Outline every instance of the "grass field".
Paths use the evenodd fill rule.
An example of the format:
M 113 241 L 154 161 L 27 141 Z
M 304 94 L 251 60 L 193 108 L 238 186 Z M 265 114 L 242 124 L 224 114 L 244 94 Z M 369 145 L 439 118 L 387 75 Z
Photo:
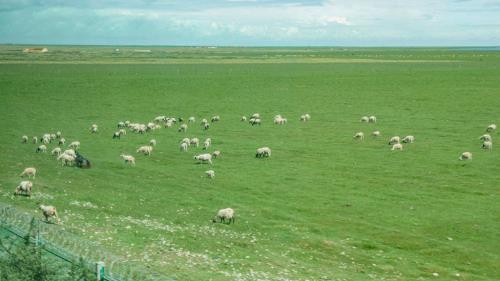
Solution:
M 97 240 L 110 252 L 182 280 L 500 280 L 500 152 L 495 146 L 492 151 L 482 151 L 479 137 L 490 123 L 500 123 L 500 52 L 490 52 L 437 49 L 228 48 L 181 48 L 153 47 L 150 54 L 132 52 L 134 47 L 115 49 L 102 47 L 49 47 L 48 54 L 22 54 L 20 46 L 0 46 L 0 104 L 2 136 L 0 140 L 0 200 L 37 215 L 36 206 L 40 203 L 56 205 L 64 223 L 60 226 L 89 240 Z M 80 140 L 82 154 L 91 160 L 93 167 L 87 170 L 61 166 L 50 154 L 35 154 L 36 144 L 20 144 L 21 135 L 38 136 L 60 130 L 67 141 Z M 162 129 L 142 135 L 129 133 L 120 140 L 111 139 L 118 121 L 148 122 L 158 115 L 196 117 L 198 122 L 185 133 L 178 133 L 176 128 Z M 223 151 L 213 166 L 198 164 L 191 158 L 202 151 L 201 147 L 182 154 L 177 145 L 186 137 L 213 138 L 213 148 Z M 11 196 L 21 172 L 28 165 L 38 168 L 33 199 Z M 386 140 L 393 135 L 415 135 L 417 141 L 400 152 L 391 152 Z M 234 207 L 237 216 L 235 225 L 213 224 L 209 221 L 219 208 Z M 150 157 L 137 155 L 135 150 L 154 137 L 159 143 Z M 259 128 L 240 121 L 240 116 L 255 113 L 263 115 L 263 124 Z M 219 114 L 222 119 L 207 131 L 202 131 L 199 120 Z M 255 159 L 255 148 L 270 146 L 274 153 L 270 159 Z M 136 155 L 136 167 L 126 166 L 119 156 L 122 152 Z M 272 116 L 280 113 L 290 121 L 284 126 L 272 125 Z M 472 151 L 474 159 L 466 163 L 457 160 L 463 151 Z M 359 123 L 363 115 L 377 115 L 377 124 Z M 204 171 L 211 168 L 217 173 L 215 179 L 203 178 Z M 365 141 L 353 141 L 352 136 L 359 131 L 366 133 Z M 302 113 L 309 113 L 312 118 L 307 124 L 298 121 Z M 89 126 L 94 123 L 99 124 L 99 134 L 90 134 Z M 383 136 L 375 140 L 369 134 L 377 128 Z M 493 132 L 494 143 L 499 136 Z

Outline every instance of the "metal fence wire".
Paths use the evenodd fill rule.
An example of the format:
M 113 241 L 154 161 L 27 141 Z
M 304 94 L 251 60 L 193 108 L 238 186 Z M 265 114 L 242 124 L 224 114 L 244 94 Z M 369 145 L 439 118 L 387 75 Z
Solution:
M 106 252 L 98 245 L 89 241 L 82 242 L 82 238 L 35 219 L 35 234 L 30 238 L 31 242 L 39 245 L 43 245 L 43 250 L 61 260 L 72 264 L 79 263 L 79 257 L 83 258 L 85 264 L 96 276 L 96 280 L 101 281 L 173 281 L 174 279 L 152 271 L 139 265 L 135 265 L 131 264 L 124 259 L 113 255 Z M 0 203 L 0 227 L 11 234 L 14 238 L 25 239 L 29 233 L 33 216 L 21 213 L 11 206 L 6 204 Z

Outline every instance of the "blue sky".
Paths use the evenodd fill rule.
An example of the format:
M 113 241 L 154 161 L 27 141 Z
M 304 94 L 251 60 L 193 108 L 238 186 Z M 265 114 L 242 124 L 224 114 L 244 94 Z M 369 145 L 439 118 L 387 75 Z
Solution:
M 500 45 L 500 0 L 329 0 L 325 1 L 315 0 L 308 1 L 294 0 L 194 0 L 190 1 L 156 0 L 132 0 L 128 1 L 108 0 L 0 0 L 0 43 L 143 45 L 227 45 L 250 46 L 457 46 Z

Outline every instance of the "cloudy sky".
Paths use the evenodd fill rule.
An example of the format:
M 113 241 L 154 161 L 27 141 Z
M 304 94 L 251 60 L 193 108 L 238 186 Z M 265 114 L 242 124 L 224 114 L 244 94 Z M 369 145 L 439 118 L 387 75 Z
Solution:
M 500 45 L 500 0 L 309 0 L 122 0 L 0 0 L 0 43 L 74 44 L 137 45 L 222 45 L 270 46 L 282 45 L 305 46 L 433 46 Z

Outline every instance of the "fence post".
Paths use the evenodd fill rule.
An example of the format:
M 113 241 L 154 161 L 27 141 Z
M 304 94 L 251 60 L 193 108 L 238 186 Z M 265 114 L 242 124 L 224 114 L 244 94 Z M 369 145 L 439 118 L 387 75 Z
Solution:
M 104 272 L 105 266 L 104 262 L 100 261 L 96 263 L 96 269 L 97 281 L 104 281 Z

